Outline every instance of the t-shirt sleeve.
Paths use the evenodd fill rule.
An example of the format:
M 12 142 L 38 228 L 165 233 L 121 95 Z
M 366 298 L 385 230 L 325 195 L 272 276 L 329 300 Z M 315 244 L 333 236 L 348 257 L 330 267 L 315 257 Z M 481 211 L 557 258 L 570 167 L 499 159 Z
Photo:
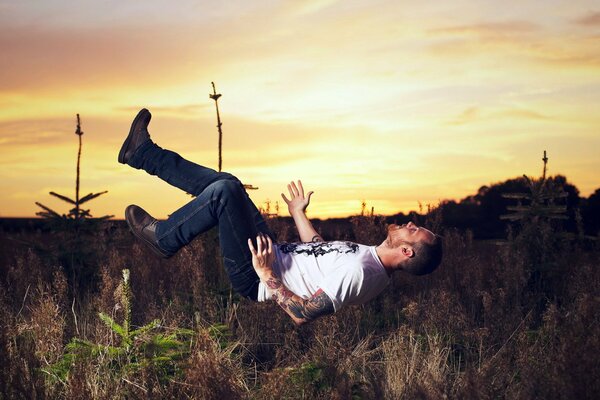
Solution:
M 361 268 L 357 268 L 354 266 L 344 268 L 340 268 L 325 276 L 321 283 L 320 287 L 328 296 L 332 300 L 336 313 L 345 305 L 351 302 L 351 300 L 357 296 L 360 290 L 363 280 L 363 272 Z

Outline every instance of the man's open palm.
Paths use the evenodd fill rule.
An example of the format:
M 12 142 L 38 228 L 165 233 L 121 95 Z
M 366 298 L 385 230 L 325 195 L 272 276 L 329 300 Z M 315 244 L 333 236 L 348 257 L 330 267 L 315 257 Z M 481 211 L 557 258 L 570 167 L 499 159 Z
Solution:
M 298 180 L 298 184 L 292 181 L 287 185 L 290 195 L 291 199 L 288 199 L 282 192 L 281 195 L 288 207 L 289 213 L 292 215 L 297 212 L 304 212 L 308 206 L 310 202 L 310 197 L 315 192 L 311 191 L 305 196 L 304 190 L 302 185 L 302 181 Z

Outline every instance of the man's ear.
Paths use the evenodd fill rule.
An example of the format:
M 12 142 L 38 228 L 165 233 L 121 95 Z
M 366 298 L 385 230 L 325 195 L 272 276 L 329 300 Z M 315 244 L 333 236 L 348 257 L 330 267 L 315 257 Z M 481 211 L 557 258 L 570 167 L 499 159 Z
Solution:
M 409 246 L 403 245 L 401 248 L 402 253 L 406 258 L 410 258 L 414 257 L 415 254 L 413 248 Z

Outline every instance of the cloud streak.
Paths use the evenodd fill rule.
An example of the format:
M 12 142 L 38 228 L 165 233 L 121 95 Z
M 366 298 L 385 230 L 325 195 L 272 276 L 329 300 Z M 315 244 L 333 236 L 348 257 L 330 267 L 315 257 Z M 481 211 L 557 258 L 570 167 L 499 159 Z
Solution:
M 540 27 L 536 24 L 528 21 L 508 21 L 504 22 L 492 22 L 468 25 L 461 25 L 430 29 L 428 32 L 433 35 L 439 35 L 446 36 L 450 35 L 463 36 L 472 36 L 486 38 L 519 37 L 525 34 L 535 33 L 540 31 Z
M 526 109 L 520 109 L 516 108 L 493 110 L 482 110 L 477 107 L 469 107 L 449 122 L 450 125 L 463 125 L 477 122 L 494 120 L 495 119 L 505 119 L 507 118 L 521 120 L 528 120 L 547 121 L 552 118 L 539 112 Z
M 595 27 L 600 26 L 600 12 L 596 11 L 598 12 L 589 12 L 584 15 L 581 16 L 573 21 L 575 24 L 588 27 Z

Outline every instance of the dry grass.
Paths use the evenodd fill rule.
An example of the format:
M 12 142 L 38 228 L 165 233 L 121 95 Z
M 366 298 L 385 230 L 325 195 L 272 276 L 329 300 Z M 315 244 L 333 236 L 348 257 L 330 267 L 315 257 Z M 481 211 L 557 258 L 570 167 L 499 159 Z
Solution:
M 112 226 L 89 238 L 95 249 L 96 276 L 84 292 L 74 293 L 61 264 L 50 254 L 33 251 L 22 245 L 2 246 L 0 270 L 0 359 L 4 360 L 0 375 L 0 398 L 151 399 L 232 399 L 241 398 L 288 399 L 537 398 L 598 398 L 600 369 L 596 354 L 600 349 L 599 249 L 583 249 L 577 242 L 565 242 L 559 247 L 544 248 L 544 269 L 536 263 L 526 241 L 513 240 L 502 246 L 474 241 L 468 233 L 452 231 L 444 232 L 445 259 L 442 267 L 432 275 L 420 278 L 398 275 L 382 295 L 367 305 L 347 308 L 335 315 L 298 328 L 272 303 L 251 303 L 232 294 L 220 263 L 216 232 L 210 232 L 168 261 L 157 259 L 136 242 L 124 228 Z M 131 269 L 132 325 L 141 326 L 158 317 L 166 330 L 186 327 L 196 332 L 189 354 L 178 362 L 178 372 L 165 378 L 164 372 L 150 366 L 128 375 L 118 375 L 105 353 L 75 362 L 66 381 L 51 380 L 42 370 L 62 357 L 65 345 L 73 336 L 103 344 L 115 344 L 118 338 L 96 317 L 100 310 L 120 321 L 124 313 L 118 299 L 122 268 Z M 385 228 L 382 217 L 356 217 L 342 237 L 377 245 Z M 52 236 L 27 232 L 10 236 L 12 243 L 52 240 Z M 275 218 L 269 221 L 287 239 L 294 234 L 288 220 Z M 555 244 L 548 235 L 541 245 Z M 335 225 L 323 229 L 336 233 Z M 433 214 L 431 224 L 441 223 Z
M 384 374 L 384 391 L 386 399 L 398 399 L 419 397 L 425 394 L 432 398 L 441 398 L 446 394 L 452 394 L 456 391 L 454 387 L 459 381 L 452 376 L 458 376 L 455 366 L 450 365 L 450 345 L 438 334 L 423 336 L 418 335 L 406 328 L 401 328 L 396 332 L 389 335 L 381 344 L 382 359 Z

